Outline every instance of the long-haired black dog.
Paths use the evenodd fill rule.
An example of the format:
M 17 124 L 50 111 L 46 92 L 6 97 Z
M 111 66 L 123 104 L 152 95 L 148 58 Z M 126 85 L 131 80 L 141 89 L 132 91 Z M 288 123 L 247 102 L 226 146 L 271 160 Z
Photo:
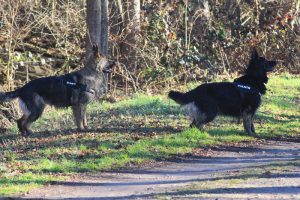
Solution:
M 273 70 L 276 64 L 276 61 L 271 61 L 259 56 L 256 50 L 253 50 L 249 64 L 244 75 L 234 80 L 234 82 L 229 82 L 209 83 L 203 84 L 188 92 L 184 93 L 174 91 L 170 91 L 168 97 L 182 105 L 187 105 L 189 113 L 192 119 L 192 126 L 202 129 L 204 124 L 212 121 L 218 115 L 224 115 L 238 117 L 242 117 L 245 131 L 250 135 L 254 135 L 255 131 L 253 123 L 253 117 L 261 103 L 261 95 L 266 94 L 266 84 L 268 80 L 267 73 Z
M 16 98 L 19 98 L 19 102 L 23 115 L 17 122 L 18 127 L 20 132 L 23 136 L 27 136 L 31 134 L 30 125 L 39 118 L 42 114 L 47 103 L 48 104 L 60 108 L 72 107 L 73 113 L 77 127 L 81 130 L 87 127 L 86 110 L 87 104 L 93 100 L 96 96 L 100 96 L 106 89 L 106 85 L 105 74 L 111 72 L 115 62 L 107 60 L 107 57 L 100 54 L 97 46 L 93 46 L 93 50 L 88 57 L 84 67 L 77 71 L 60 76 L 55 76 L 39 78 L 31 81 L 22 87 L 12 92 L 0 93 L 0 101 L 10 101 Z

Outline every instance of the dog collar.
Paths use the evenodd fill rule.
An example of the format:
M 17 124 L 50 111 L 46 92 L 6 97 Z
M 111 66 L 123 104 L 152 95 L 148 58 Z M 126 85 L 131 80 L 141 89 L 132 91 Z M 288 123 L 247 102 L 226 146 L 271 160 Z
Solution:
M 245 92 L 252 93 L 250 92 L 254 93 L 258 93 L 261 97 L 261 94 L 259 90 L 253 87 L 237 82 L 232 83 L 236 86 L 236 88 L 242 92 Z

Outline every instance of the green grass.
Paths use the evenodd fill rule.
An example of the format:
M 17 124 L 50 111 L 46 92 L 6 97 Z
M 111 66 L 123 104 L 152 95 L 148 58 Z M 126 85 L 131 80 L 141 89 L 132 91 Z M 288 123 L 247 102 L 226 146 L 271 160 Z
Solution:
M 10 194 L 16 194 L 29 191 L 30 190 L 34 188 L 47 183 L 51 181 L 57 181 L 62 180 L 62 176 L 58 177 L 50 175 L 46 175 L 35 173 L 35 174 L 31 172 L 19 173 L 21 172 L 15 172 L 19 174 L 15 175 L 11 175 L 7 174 L 8 175 L 2 175 L 0 181 L 0 195 L 3 196 Z
M 116 103 L 101 103 L 95 102 L 88 106 L 90 131 L 80 133 L 75 130 L 70 110 L 53 110 L 44 114 L 32 127 L 35 133 L 27 139 L 21 138 L 17 132 L 16 127 L 12 127 L 9 132 L 0 136 L 0 196 L 9 196 L 21 193 L 42 185 L 50 181 L 61 180 L 74 173 L 114 170 L 140 164 L 158 159 L 168 159 L 175 155 L 183 155 L 192 153 L 194 149 L 228 143 L 255 140 L 255 138 L 247 136 L 243 131 L 242 125 L 237 123 L 236 119 L 220 117 L 206 127 L 204 132 L 188 128 L 189 122 L 183 111 L 173 101 L 169 100 L 163 95 L 149 96 L 141 94 L 137 94 L 132 97 Z M 264 98 L 256 119 L 255 123 L 258 136 L 264 138 L 289 137 L 299 137 L 299 112 L 300 77 L 284 76 L 272 76 L 268 84 L 269 92 Z
M 264 100 L 257 118 L 257 122 L 259 125 L 257 130 L 259 135 L 263 137 L 269 138 L 284 137 L 299 137 L 300 131 L 300 78 L 293 77 L 289 75 L 279 77 L 277 76 L 271 78 L 268 87 L 269 90 L 267 95 L 264 98 Z

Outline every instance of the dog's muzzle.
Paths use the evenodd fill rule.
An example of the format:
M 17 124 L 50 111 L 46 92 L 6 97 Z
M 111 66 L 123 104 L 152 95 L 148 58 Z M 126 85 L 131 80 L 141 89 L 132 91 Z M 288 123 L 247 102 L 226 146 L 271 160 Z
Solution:
M 270 72 L 273 71 L 275 66 L 276 66 L 277 62 L 275 61 L 270 61 L 266 64 L 268 65 L 265 65 L 265 68 L 266 72 Z
M 114 61 L 110 61 L 108 66 L 107 66 L 102 70 L 104 74 L 105 73 L 111 73 L 113 69 L 116 64 L 116 62 Z

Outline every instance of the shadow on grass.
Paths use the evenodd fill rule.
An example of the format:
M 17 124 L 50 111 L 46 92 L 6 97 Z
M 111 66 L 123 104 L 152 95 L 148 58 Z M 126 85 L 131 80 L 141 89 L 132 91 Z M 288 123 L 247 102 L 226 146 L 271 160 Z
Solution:
M 131 117 L 149 115 L 154 118 L 159 116 L 159 120 L 168 119 L 172 115 L 177 115 L 182 114 L 178 106 L 171 106 L 157 100 L 141 105 L 134 105 L 126 106 L 121 108 L 113 109 L 103 113 L 101 118 L 105 118 L 109 119 L 113 115 L 123 115 Z M 98 128 L 92 128 L 83 132 L 90 133 L 94 133 L 98 134 L 107 133 L 112 133 L 131 134 L 135 135 L 141 134 L 146 135 L 171 133 L 177 133 L 183 130 L 181 128 L 177 128 L 171 125 L 160 127 L 147 127 L 142 124 L 138 124 L 134 127 L 124 127 L 127 123 L 123 120 L 115 119 L 111 121 L 112 125 L 108 124 L 108 127 Z M 59 139 L 59 137 L 71 135 L 76 134 L 81 134 L 75 129 L 61 130 L 57 130 L 47 131 L 42 131 L 34 134 L 29 137 L 29 140 L 36 139 L 53 138 L 57 138 L 57 140 L 52 140 L 46 141 L 40 145 L 31 145 L 19 147 L 24 150 L 28 150 L 36 148 L 41 148 L 58 147 L 63 145 L 68 146 L 74 142 L 67 139 Z M 233 128 L 229 129 L 223 129 L 216 129 L 208 130 L 208 133 L 213 136 L 237 136 L 235 135 L 245 136 L 244 131 L 240 131 Z M 0 143 L 4 144 L 8 142 L 12 144 L 16 143 L 25 139 L 15 134 L 5 134 L 0 136 Z M 260 113 L 259 112 L 258 119 L 264 121 L 268 121 L 272 123 L 281 123 L 286 122 L 264 114 Z M 293 116 L 282 114 L 283 115 L 278 117 L 284 117 L 297 120 L 299 119 L 299 116 Z M 232 123 L 232 119 L 222 118 L 221 123 L 225 124 L 229 122 Z M 11 146 L 4 145 L 0 146 L 0 150 L 9 150 Z M 95 112 L 90 115 L 95 116 Z M 242 127 L 242 124 L 238 125 Z M 97 123 L 97 121 L 92 123 Z
M 288 123 L 292 121 L 300 120 L 300 116 L 298 115 L 279 114 L 273 115 L 269 115 L 266 113 L 259 112 L 256 116 L 255 118 L 258 120 L 265 121 L 273 123 Z
M 137 124 L 138 128 L 124 127 L 129 123 L 126 119 L 126 117 L 148 116 L 162 120 L 170 119 L 170 116 L 178 116 L 177 120 L 183 117 L 183 112 L 178 105 L 170 105 L 163 101 L 158 99 L 154 99 L 153 101 L 147 102 L 140 105 L 125 105 L 120 108 L 111 109 L 101 112 L 100 118 L 97 113 L 100 111 L 90 113 L 91 118 L 97 119 L 92 124 L 96 124 L 102 120 L 109 119 L 113 116 L 117 117 L 117 118 L 111 121 L 111 127 L 107 123 L 104 128 L 92 128 L 86 131 L 90 132 L 94 131 L 98 133 L 108 132 L 131 133 L 129 132 L 138 133 L 139 131 L 144 132 L 161 132 L 166 131 L 177 132 L 175 127 L 170 126 L 162 127 L 143 127 L 142 128 L 143 124 Z M 263 123 L 264 121 L 276 124 L 276 123 L 280 123 L 289 122 L 292 120 L 300 120 L 300 115 L 289 115 L 283 113 L 275 116 L 271 116 L 267 114 L 263 113 L 258 113 L 256 119 Z M 63 130 L 57 129 L 59 130 L 43 131 L 39 131 L 31 136 L 32 138 L 47 137 L 72 134 L 79 132 L 75 129 Z M 20 139 L 16 134 L 2 134 L 0 137 L 0 144 L 2 140 L 7 140 Z M 209 131 L 210 134 L 215 135 L 222 135 L 227 134 L 226 132 L 214 130 L 215 131 Z M 221 122 L 225 124 L 232 123 L 232 119 L 226 119 Z M 286 101 L 283 99 L 281 100 L 277 100 L 276 104 L 280 105 Z M 242 132 L 231 130 L 239 135 L 243 134 Z M 118 118 L 119 116 L 123 116 L 123 119 Z M 48 127 L 44 127 L 45 129 Z
M 240 131 L 236 129 L 232 128 L 228 129 L 225 129 L 227 130 L 221 129 L 213 129 L 206 131 L 210 134 L 208 135 L 215 136 L 247 136 L 247 135 L 244 131 Z
M 252 174 L 241 175 L 231 176 L 222 177 L 210 178 L 203 178 L 189 179 L 189 177 L 186 178 L 188 179 L 174 180 L 167 180 L 147 181 L 143 181 L 133 182 L 135 181 L 127 182 L 103 182 L 99 183 L 85 182 L 69 182 L 65 181 L 53 182 L 54 185 L 76 186 L 116 186 L 114 187 L 123 186 L 131 186 L 152 185 L 156 185 L 177 184 L 187 183 L 198 182 L 215 181 L 224 180 L 241 179 L 245 179 L 258 178 L 256 179 L 265 178 L 300 178 L 300 174 L 298 173 L 284 174 L 256 174 L 252 173 Z
M 270 173 L 252 170 L 252 167 L 244 168 L 247 173 L 243 172 L 233 175 L 220 174 L 215 176 L 194 178 L 190 173 L 194 173 L 199 176 L 199 172 L 195 171 L 192 172 L 188 171 L 184 171 L 176 172 L 180 174 L 181 178 L 177 180 L 166 180 L 162 179 L 146 180 L 122 182 L 123 181 L 111 182 L 92 182 L 84 181 L 86 182 L 50 181 L 51 185 L 59 185 L 73 187 L 109 187 L 118 188 L 127 187 L 125 188 L 144 186 L 150 187 L 151 186 L 155 187 L 159 186 L 179 184 L 193 184 L 194 186 L 209 182 L 212 184 L 219 181 L 224 181 L 228 182 L 236 180 L 259 179 L 266 178 L 270 179 L 279 178 L 300 178 L 300 174 L 295 172 L 291 173 L 280 172 Z M 188 195 L 207 194 L 275 194 L 298 194 L 300 188 L 291 186 L 263 187 L 219 187 L 218 188 L 198 189 L 189 189 L 171 192 L 162 193 L 160 192 L 153 192 L 146 194 L 112 197 L 89 197 L 89 199 L 122 199 L 153 198 L 160 195 L 165 196 L 173 196 L 184 195 L 186 198 Z M 30 183 L 41 184 L 45 184 L 45 181 L 39 179 L 29 180 L 0 180 L 0 184 L 24 185 Z M 142 171 L 136 172 L 132 171 L 127 173 L 130 178 L 132 174 L 138 175 L 149 174 L 155 173 L 151 171 L 149 172 Z M 93 175 L 93 179 L 100 179 L 104 177 L 101 175 Z M 290 163 L 281 163 L 281 167 L 285 167 L 290 166 Z M 170 174 L 167 171 L 163 173 L 173 176 L 175 174 Z M 261 167 L 266 167 L 269 165 L 263 165 Z M 213 168 L 210 172 L 214 172 Z M 74 200 L 78 198 L 70 198 Z M 209 172 L 202 172 L 205 174 Z
M 15 185 L 20 185 L 24 184 L 22 185 L 29 184 L 36 184 L 41 185 L 46 183 L 48 181 L 46 181 L 42 178 L 40 179 L 24 179 L 20 180 L 12 179 L 0 179 L 0 185 L 10 184 Z
M 119 134 L 126 135 L 127 138 L 122 141 L 117 141 L 112 138 L 111 140 L 117 144 L 112 149 L 122 148 L 126 149 L 128 145 L 132 144 L 141 138 L 146 137 L 151 138 L 152 136 L 171 133 L 178 133 L 182 131 L 182 127 L 178 128 L 178 124 L 182 122 L 183 116 L 179 106 L 174 105 L 170 105 L 160 100 L 155 100 L 138 105 L 125 105 L 119 108 L 113 108 L 101 113 L 101 117 L 97 117 L 97 111 L 91 112 L 91 118 L 95 118 L 92 124 L 100 124 L 101 119 L 107 119 L 107 124 L 101 128 L 92 128 L 80 133 L 76 129 L 43 131 L 38 132 L 25 139 L 14 133 L 10 134 L 5 134 L 0 136 L 0 152 L 9 151 L 12 149 L 20 151 L 26 156 L 18 157 L 25 160 L 33 159 L 30 157 L 27 158 L 26 152 L 30 153 L 36 149 L 41 150 L 52 148 L 70 147 L 83 145 L 89 148 L 96 148 L 107 140 L 99 140 L 103 134 Z M 232 119 L 223 118 L 215 123 L 227 126 L 210 129 L 206 129 L 210 136 L 224 138 L 221 142 L 230 141 L 230 137 L 246 136 L 245 132 L 234 128 L 228 128 L 228 124 L 232 124 Z M 89 154 L 82 156 L 72 153 L 62 153 L 59 158 L 74 159 L 80 161 L 84 161 L 88 159 L 92 159 L 103 156 L 109 156 L 113 155 L 105 152 L 102 154 L 97 154 L 93 155 Z M 168 143 L 158 140 L 155 145 L 160 146 L 168 146 L 171 148 L 190 148 L 189 144 L 182 143 L 174 141 Z M 273 124 L 287 122 L 278 120 L 280 116 L 276 115 L 276 118 L 259 112 L 258 119 L 263 121 L 267 121 Z M 141 152 L 130 155 L 134 158 L 151 158 L 158 156 L 153 150 L 150 156 L 149 152 Z M 153 119 L 153 124 L 143 124 L 144 116 Z M 282 114 L 282 117 L 288 118 L 292 120 L 298 120 L 300 116 L 293 116 Z M 141 117 L 138 122 L 133 119 L 137 116 Z M 85 137 L 92 133 L 93 137 Z M 176 119 L 178 123 L 173 123 Z M 170 125 L 165 125 L 169 123 L 170 121 Z M 243 126 L 241 124 L 236 126 Z M 155 124 L 156 120 L 158 124 Z
M 163 116 L 174 115 L 178 115 L 181 113 L 180 108 L 180 106 L 171 104 L 169 104 L 161 100 L 155 99 L 155 100 L 145 103 L 137 105 L 125 105 L 121 107 L 113 109 L 111 109 L 107 112 L 112 113 L 119 115 L 141 116 L 150 115 Z
M 24 138 L 18 135 L 13 135 L 10 137 L 6 137 L 8 144 L 16 144 L 20 142 L 28 140 L 28 141 L 38 139 L 44 139 L 49 138 L 49 140 L 43 140 L 43 143 L 39 144 L 42 146 L 31 144 L 27 144 L 30 146 L 23 146 L 19 148 L 28 150 L 37 148 L 60 147 L 63 145 L 67 147 L 71 144 L 74 144 L 74 140 L 70 140 L 70 138 L 60 138 L 60 137 L 73 135 L 76 134 L 92 133 L 94 134 L 111 133 L 130 134 L 134 135 L 138 134 L 142 134 L 145 136 L 152 136 L 153 134 L 158 135 L 168 133 L 177 133 L 183 131 L 170 126 L 165 127 L 151 127 L 129 128 L 120 127 L 112 128 L 104 128 L 90 129 L 80 132 L 76 129 L 49 131 L 40 132 L 32 134 L 29 138 Z M 2 139 L 2 144 L 0 147 L 0 152 L 4 150 L 9 150 L 11 149 L 10 145 L 6 145 Z M 85 144 L 88 140 L 83 141 L 85 142 L 81 142 L 81 144 Z M 50 139 L 55 137 L 55 140 Z M 79 139 L 84 136 L 82 136 L 77 139 Z M 0 145 L 1 143 L 1 138 L 0 139 Z
M 243 168 L 247 171 L 244 174 L 240 173 L 233 175 L 217 175 L 209 177 L 199 178 L 193 178 L 190 171 L 183 171 L 177 172 L 181 178 L 177 180 L 166 180 L 162 179 L 133 181 L 123 182 L 120 181 L 116 182 L 74 182 L 62 181 L 52 182 L 53 185 L 58 185 L 74 187 L 111 187 L 116 188 L 127 187 L 125 188 L 144 186 L 150 187 L 151 186 L 156 187 L 158 186 L 163 187 L 164 185 L 181 184 L 192 184 L 192 183 L 201 185 L 206 182 L 214 183 L 214 181 L 225 181 L 229 182 L 232 180 L 236 180 L 259 179 L 266 178 L 270 179 L 279 178 L 300 178 L 300 174 L 295 172 L 293 173 L 277 173 L 263 173 L 260 171 L 253 171 L 251 166 L 248 168 Z M 237 187 L 232 188 L 223 187 L 203 189 L 190 189 L 178 191 L 162 193 L 155 193 L 136 195 L 125 196 L 114 198 L 116 197 L 97 197 L 97 199 L 123 199 L 152 198 L 156 197 L 160 195 L 165 196 L 170 196 L 185 195 L 186 198 L 187 195 L 204 194 L 258 194 L 296 194 L 300 191 L 298 187 L 288 186 L 279 186 L 275 187 L 247 187 L 243 188 Z M 127 176 L 131 177 L 131 174 L 139 175 L 148 174 L 153 174 L 152 170 L 149 172 L 141 171 L 136 173 L 132 172 L 128 172 Z M 103 178 L 102 175 L 94 175 L 93 178 Z M 199 176 L 199 171 L 193 171 L 192 173 Z M 289 162 L 281 165 L 284 167 L 289 166 Z M 170 174 L 166 172 L 158 172 L 161 173 L 167 174 L 171 176 L 175 174 Z M 263 165 L 260 167 L 265 167 L 268 165 Z M 213 168 L 210 172 L 214 172 Z M 204 174 L 208 173 L 206 170 Z M 248 172 L 251 170 L 251 173 Z M 277 189 L 284 189 L 280 190 Z M 126 178 L 126 172 L 125 175 Z

